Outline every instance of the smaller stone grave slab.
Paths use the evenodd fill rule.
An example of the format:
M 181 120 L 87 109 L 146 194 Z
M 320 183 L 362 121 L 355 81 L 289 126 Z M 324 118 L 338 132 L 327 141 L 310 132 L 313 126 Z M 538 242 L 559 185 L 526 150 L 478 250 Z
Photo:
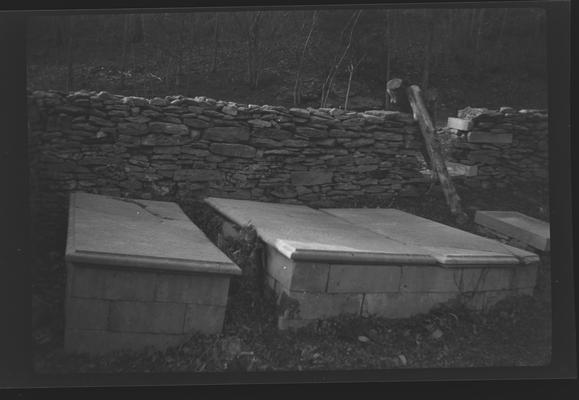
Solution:
M 218 333 L 222 330 L 230 277 L 241 274 L 241 270 L 218 249 L 187 217 L 176 203 L 119 198 L 78 192 L 70 195 L 66 257 L 67 269 L 65 345 L 66 352 L 101 354 L 117 350 L 140 350 L 148 346 L 160 349 L 183 342 L 191 332 Z
M 498 233 L 514 239 L 535 249 L 546 252 L 550 251 L 550 225 L 548 223 L 514 211 L 477 211 L 475 215 L 475 223 Z

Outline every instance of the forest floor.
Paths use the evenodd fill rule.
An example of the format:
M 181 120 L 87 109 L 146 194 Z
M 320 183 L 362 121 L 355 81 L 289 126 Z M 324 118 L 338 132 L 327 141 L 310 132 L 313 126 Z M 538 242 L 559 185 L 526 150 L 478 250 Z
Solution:
M 275 302 L 267 296 L 261 297 L 253 282 L 246 275 L 232 281 L 223 332 L 219 335 L 193 335 L 185 344 L 162 351 L 121 352 L 99 357 L 83 355 L 65 355 L 63 350 L 64 266 L 62 253 L 54 252 L 50 258 L 42 257 L 36 261 L 52 267 L 35 279 L 34 294 L 49 307 L 43 318 L 38 319 L 34 331 L 34 370 L 41 374 L 60 374 L 84 372 L 116 373 L 121 372 L 169 372 L 351 370 L 409 368 L 525 366 L 548 365 L 551 354 L 551 305 L 549 292 L 538 288 L 533 296 L 512 297 L 499 302 L 487 313 L 470 311 L 457 304 L 447 304 L 408 319 L 342 316 L 329 319 L 299 330 L 278 331 Z M 457 184 L 457 188 L 471 221 L 461 229 L 473 231 L 472 217 L 476 209 L 519 211 L 548 221 L 548 194 L 544 188 L 510 188 L 493 191 L 474 190 Z M 400 198 L 387 203 L 358 204 L 357 206 L 391 206 L 450 225 L 456 225 L 449 215 L 441 191 L 435 190 L 418 198 Z M 203 229 L 199 216 L 186 205 L 182 205 L 186 213 Z M 236 260 L 244 270 L 244 260 Z

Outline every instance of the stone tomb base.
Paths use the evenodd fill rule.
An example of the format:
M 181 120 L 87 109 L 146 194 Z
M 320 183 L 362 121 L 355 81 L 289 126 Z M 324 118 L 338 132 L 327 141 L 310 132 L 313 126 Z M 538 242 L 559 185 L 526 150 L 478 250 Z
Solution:
M 221 253 L 185 215 L 176 204 L 172 203 L 114 198 L 83 193 L 76 193 L 71 196 L 66 258 L 67 262 L 67 280 L 65 326 L 65 348 L 66 352 L 100 354 L 121 350 L 141 350 L 150 346 L 161 349 L 181 343 L 193 332 L 211 334 L 221 332 L 225 313 L 230 277 L 241 273 L 240 269 Z
M 208 199 L 208 203 L 228 219 L 222 226 L 223 235 L 233 235 L 238 228 L 251 222 L 266 245 L 265 267 L 267 285 L 275 292 L 279 310 L 278 328 L 302 327 L 316 320 L 344 314 L 377 315 L 389 318 L 404 318 L 427 312 L 435 306 L 453 300 L 463 301 L 468 307 L 478 310 L 486 310 L 499 300 L 511 295 L 532 294 L 536 281 L 538 258 L 533 254 L 396 210 L 363 210 L 361 215 L 355 210 L 315 210 L 302 206 L 259 203 L 240 200 Z M 433 239 L 428 239 L 432 233 L 436 233 Z
M 363 316 L 376 315 L 388 318 L 405 318 L 430 311 L 434 306 L 453 300 L 459 300 L 472 309 L 485 311 L 498 301 L 512 295 L 533 295 L 537 269 L 523 266 L 514 268 L 496 267 L 456 267 L 450 268 L 434 265 L 380 265 L 295 262 L 285 257 L 268 245 L 267 250 L 267 286 L 275 291 L 279 312 L 278 325 L 280 329 L 302 327 L 316 320 L 344 314 L 354 314 Z

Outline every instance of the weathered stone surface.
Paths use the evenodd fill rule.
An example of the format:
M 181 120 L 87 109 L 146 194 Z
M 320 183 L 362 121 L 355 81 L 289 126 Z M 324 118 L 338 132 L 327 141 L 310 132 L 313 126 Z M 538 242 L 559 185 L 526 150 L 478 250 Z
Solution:
M 459 118 L 449 117 L 447 123 L 447 127 L 452 129 L 456 129 L 462 131 L 468 131 L 472 129 L 473 124 L 472 120 Z
M 293 267 L 293 270 L 291 278 L 291 282 L 289 289 L 293 291 L 299 291 L 321 293 L 326 291 L 328 280 L 330 265 L 326 263 L 312 263 L 296 262 Z
M 437 259 L 440 264 L 447 265 L 508 265 L 527 264 L 527 258 L 532 258 L 538 263 L 538 257 L 531 253 L 522 251 L 495 241 L 436 222 L 394 209 L 326 209 L 325 212 L 395 240 L 420 247 Z
M 253 120 L 249 120 L 248 123 L 249 124 L 254 127 L 259 128 L 267 128 L 272 126 L 272 123 L 268 121 L 264 120 L 255 119 Z
M 211 125 L 207 122 L 196 118 L 183 118 L 183 123 L 188 126 L 195 129 L 204 129 L 209 127 Z
M 229 287 L 229 277 L 215 275 L 211 276 L 206 276 L 167 274 L 157 274 L 155 296 L 155 301 L 160 302 L 170 302 L 215 305 L 225 306 Z
M 360 265 L 332 264 L 330 270 L 327 291 L 330 293 L 364 293 L 387 292 L 397 292 L 399 289 L 401 273 L 401 267 L 388 265 Z
M 205 130 L 203 137 L 208 140 L 212 141 L 233 143 L 242 142 L 246 142 L 249 138 L 249 130 L 244 127 L 213 127 Z
M 488 132 L 478 131 L 473 131 L 468 133 L 467 137 L 469 143 L 488 143 L 507 144 L 512 143 L 513 139 L 513 134 L 497 134 Z
M 297 127 L 296 129 L 296 133 L 304 136 L 310 138 L 324 138 L 328 136 L 327 132 L 322 130 L 309 128 L 310 127 Z
M 363 294 L 335 293 L 319 293 L 297 292 L 291 291 L 286 297 L 282 296 L 280 307 L 283 317 L 289 319 L 303 319 L 326 318 L 343 314 L 350 314 L 359 315 L 363 298 Z M 284 303 L 289 304 L 286 308 Z
M 399 265 L 404 262 L 409 262 L 421 264 L 427 263 L 434 264 L 435 260 L 423 250 L 397 242 L 323 212 L 299 205 L 278 204 L 218 198 L 207 198 L 206 202 L 220 213 L 240 226 L 252 223 L 264 242 L 274 247 L 287 258 L 299 261 L 321 263 L 332 263 L 382 262 L 386 265 Z
M 225 306 L 219 306 L 199 304 L 187 304 L 186 307 L 184 325 L 184 332 L 199 332 L 205 334 L 213 334 L 220 333 L 222 328 L 225 315 Z
M 66 319 L 68 328 L 77 329 L 103 330 L 107 329 L 108 324 L 109 308 L 110 302 L 100 299 L 68 298 L 66 305 Z
M 293 135 L 293 133 L 287 130 L 282 129 L 266 128 L 256 129 L 253 132 L 253 136 L 256 137 L 265 138 L 273 140 L 283 140 L 291 138 Z
M 344 147 L 349 148 L 354 148 L 372 145 L 372 144 L 376 143 L 374 139 L 356 139 L 350 141 L 343 144 Z
M 306 110 L 307 109 L 295 108 L 290 108 L 289 111 L 292 114 L 302 118 L 309 118 L 310 114 L 310 111 Z
M 173 135 L 163 135 L 149 134 L 141 138 L 141 144 L 144 146 L 174 146 L 183 145 L 190 142 L 192 140 L 189 136 Z M 181 149 L 177 149 L 173 154 L 178 154 Z
M 238 114 L 238 111 L 236 107 L 232 106 L 224 106 L 221 111 L 225 114 L 234 116 Z
M 400 282 L 400 292 L 442 292 L 451 293 L 460 291 L 461 269 L 453 269 L 436 266 L 403 266 Z
M 70 262 L 93 263 L 134 269 L 131 273 L 144 273 L 153 270 L 175 270 L 193 273 L 240 273 L 239 269 L 220 251 L 213 245 L 200 229 L 195 226 L 175 203 L 142 200 L 116 199 L 106 196 L 83 193 L 73 193 L 70 200 L 71 223 L 66 258 Z M 123 286 L 121 291 L 132 290 Z M 115 283 L 122 281 L 115 279 Z M 104 290 L 113 290 L 109 287 Z
M 188 181 L 197 182 L 210 181 L 214 181 L 222 179 L 222 174 L 218 171 L 214 170 L 194 169 L 184 169 L 175 171 L 174 178 L 175 181 Z
M 387 318 L 407 318 L 420 313 L 426 313 L 431 310 L 434 306 L 444 303 L 457 297 L 457 292 L 449 293 L 397 293 L 370 293 L 365 295 L 362 307 L 362 316 L 376 315 Z
M 518 240 L 541 251 L 550 251 L 550 224 L 517 212 L 507 211 L 477 211 L 475 215 L 475 223 L 484 226 L 507 236 Z
M 117 301 L 110 304 L 109 329 L 115 331 L 141 333 L 168 333 L 176 334 L 183 333 L 183 324 L 186 305 L 177 303 L 166 303 Z
M 142 123 L 119 123 L 118 125 L 118 129 L 119 133 L 129 135 L 145 135 L 149 130 L 149 129 L 146 124 Z
M 291 174 L 291 178 L 292 184 L 297 185 L 309 186 L 312 185 L 319 185 L 332 182 L 333 172 L 321 171 L 307 171 L 303 172 L 295 172 Z
M 180 124 L 161 122 L 149 122 L 149 128 L 152 133 L 163 133 L 181 135 L 185 135 L 189 133 L 189 131 L 186 125 Z
M 513 278 L 515 274 L 515 268 L 496 267 L 492 268 L 470 268 L 462 270 L 461 283 L 461 290 L 464 292 L 478 292 L 485 291 L 506 290 L 511 288 Z
M 293 148 L 302 148 L 307 147 L 309 146 L 309 142 L 304 140 L 299 140 L 287 139 L 289 140 L 284 140 L 282 143 L 283 146 Z
M 256 154 L 256 148 L 246 145 L 239 144 L 219 143 L 215 143 L 210 145 L 210 151 L 216 154 L 233 157 L 248 158 L 254 158 Z

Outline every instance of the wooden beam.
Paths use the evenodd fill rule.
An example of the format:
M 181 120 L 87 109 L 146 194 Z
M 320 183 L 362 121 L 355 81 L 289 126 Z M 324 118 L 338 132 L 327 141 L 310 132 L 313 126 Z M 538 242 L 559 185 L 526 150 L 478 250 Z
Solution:
M 446 200 L 452 215 L 456 216 L 459 223 L 466 221 L 466 215 L 462 210 L 460 199 L 452 182 L 442 153 L 440 143 L 435 133 L 435 129 L 433 123 L 422 98 L 421 89 L 416 85 L 412 85 L 407 88 L 408 98 L 414 115 L 414 119 L 418 121 L 420 129 L 422 133 L 428 154 L 430 156 L 431 166 L 441 184 Z

